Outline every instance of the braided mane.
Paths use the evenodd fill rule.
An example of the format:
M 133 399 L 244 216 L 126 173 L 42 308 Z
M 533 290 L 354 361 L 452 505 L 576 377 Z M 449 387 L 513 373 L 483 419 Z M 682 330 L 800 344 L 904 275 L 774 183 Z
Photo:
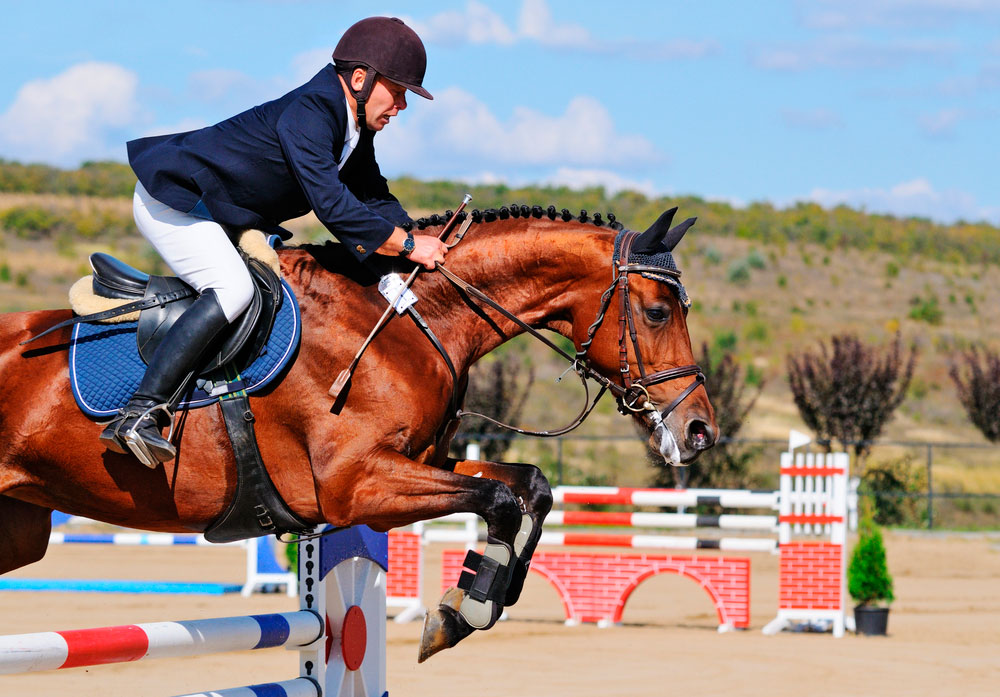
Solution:
M 588 223 L 601 227 L 605 226 L 616 231 L 623 229 L 623 225 L 617 221 L 614 213 L 607 213 L 605 218 L 598 212 L 590 216 L 586 210 L 582 210 L 576 217 L 566 207 L 559 211 L 551 205 L 544 209 L 540 206 L 531 206 L 520 204 L 512 204 L 501 208 L 473 209 L 469 214 L 463 211 L 458 214 L 457 222 L 461 223 L 470 215 L 475 223 L 491 222 L 513 218 L 534 218 L 539 219 L 546 217 L 551 220 L 574 221 L 581 223 Z M 422 230 L 428 227 L 445 225 L 454 213 L 450 209 L 441 214 L 436 214 L 426 217 L 422 217 L 412 222 L 406 222 L 400 226 L 408 232 L 414 228 Z

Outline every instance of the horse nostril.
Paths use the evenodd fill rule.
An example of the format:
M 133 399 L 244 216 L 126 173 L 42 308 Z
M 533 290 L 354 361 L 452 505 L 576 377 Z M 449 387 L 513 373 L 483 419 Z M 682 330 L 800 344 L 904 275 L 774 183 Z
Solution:
M 688 422 L 687 431 L 687 441 L 690 448 L 699 451 L 711 448 L 714 444 L 714 435 L 711 428 L 706 422 L 696 419 Z

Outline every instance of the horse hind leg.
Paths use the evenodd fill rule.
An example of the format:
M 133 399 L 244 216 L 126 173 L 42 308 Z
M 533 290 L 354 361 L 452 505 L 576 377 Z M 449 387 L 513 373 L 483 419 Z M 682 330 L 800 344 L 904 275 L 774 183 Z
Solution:
M 0 496 L 0 575 L 40 560 L 45 554 L 48 544 L 51 527 L 51 509 L 5 496 Z

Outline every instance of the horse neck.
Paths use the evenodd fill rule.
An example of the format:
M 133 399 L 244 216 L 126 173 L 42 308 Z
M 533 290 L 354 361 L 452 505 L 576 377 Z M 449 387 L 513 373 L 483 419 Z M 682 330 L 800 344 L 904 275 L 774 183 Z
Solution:
M 550 329 L 572 339 L 575 316 L 581 311 L 592 320 L 600 294 L 611 280 L 612 231 L 574 222 L 565 223 L 531 219 L 525 221 L 500 221 L 472 226 L 465 239 L 450 252 L 446 261 L 447 268 L 532 327 Z M 426 315 L 449 327 L 447 347 L 468 366 L 523 330 L 515 324 L 474 300 L 467 302 L 457 300 L 454 287 L 440 274 L 423 274 L 429 289 Z M 491 318 L 502 331 L 483 319 L 481 312 Z

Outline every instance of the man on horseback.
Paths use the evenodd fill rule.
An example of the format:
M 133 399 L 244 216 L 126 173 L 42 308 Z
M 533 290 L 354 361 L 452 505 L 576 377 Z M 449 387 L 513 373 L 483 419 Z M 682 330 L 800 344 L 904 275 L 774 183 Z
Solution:
M 306 84 L 287 94 L 210 127 L 184 133 L 140 139 L 128 143 L 129 161 L 138 178 L 134 199 L 135 224 L 175 274 L 201 294 L 179 318 L 152 355 L 142 381 L 125 408 L 104 430 L 99 438 L 109 449 L 122 453 L 129 449 L 150 468 L 175 457 L 176 450 L 160 431 L 171 422 L 174 407 L 210 343 L 249 306 L 253 292 L 251 276 L 230 238 L 231 231 L 254 228 L 290 237 L 278 224 L 312 211 L 360 263 L 372 254 L 401 255 L 428 268 L 445 259 L 446 247 L 436 236 L 414 235 L 399 226 L 410 220 L 381 175 L 374 155 L 373 136 L 406 106 L 406 89 L 430 100 L 433 96 L 421 86 L 426 67 L 426 52 L 417 34 L 397 18 L 375 17 L 358 21 L 345 32 L 333 53 L 333 60 Z

